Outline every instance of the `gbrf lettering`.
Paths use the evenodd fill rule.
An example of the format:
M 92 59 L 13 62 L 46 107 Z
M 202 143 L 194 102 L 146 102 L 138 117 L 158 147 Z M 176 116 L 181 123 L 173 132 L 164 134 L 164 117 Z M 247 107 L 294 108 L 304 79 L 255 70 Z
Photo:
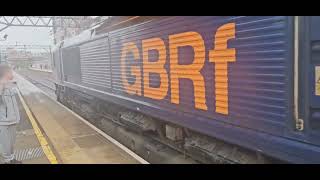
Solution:
M 134 42 L 125 43 L 122 48 L 121 55 L 121 71 L 122 83 L 124 88 L 128 94 L 142 96 L 157 100 L 161 100 L 167 96 L 169 89 L 169 84 L 170 82 L 171 103 L 176 104 L 180 104 L 179 78 L 190 79 L 193 83 L 194 92 L 195 108 L 202 110 L 207 110 L 206 97 L 205 81 L 203 76 L 200 72 L 205 64 L 206 58 L 205 43 L 201 35 L 197 32 L 190 31 L 177 34 L 169 35 L 169 53 L 166 48 L 164 41 L 160 38 L 154 38 L 142 40 L 142 51 L 140 51 Z M 213 41 L 214 45 L 214 49 L 210 50 L 208 60 L 215 64 L 214 85 L 215 83 L 215 102 L 216 106 L 215 111 L 221 114 L 228 115 L 228 63 L 236 61 L 236 48 L 228 48 L 228 41 L 235 38 L 236 27 L 234 23 L 228 23 L 218 28 Z M 182 65 L 178 63 L 179 55 L 179 48 L 187 46 L 192 47 L 194 54 L 192 63 Z M 150 75 L 151 73 L 158 74 L 160 78 L 159 87 L 151 87 L 149 83 Z M 133 54 L 134 60 L 138 62 L 142 60 L 142 67 L 139 65 L 126 65 L 126 58 L 129 53 Z M 149 56 L 150 50 L 157 51 L 158 57 L 156 60 L 150 61 Z M 165 68 L 167 53 L 169 54 L 170 80 L 167 71 Z M 135 77 L 135 83 L 129 83 L 126 74 L 128 73 L 126 69 L 129 69 L 129 74 Z M 143 75 L 141 72 L 143 67 Z

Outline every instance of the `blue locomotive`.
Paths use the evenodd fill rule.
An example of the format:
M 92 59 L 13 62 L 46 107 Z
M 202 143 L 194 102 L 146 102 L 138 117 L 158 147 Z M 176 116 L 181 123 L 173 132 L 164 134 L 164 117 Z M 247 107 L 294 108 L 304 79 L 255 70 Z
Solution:
M 278 161 L 293 163 L 320 163 L 320 17 L 252 16 L 180 16 L 176 17 L 168 16 L 149 17 L 137 16 L 111 17 L 99 26 L 88 30 L 76 37 L 64 41 L 57 45 L 53 54 L 55 75 L 57 79 L 56 92 L 58 100 L 75 111 L 142 156 L 148 159 L 151 151 L 155 154 L 161 150 L 149 147 L 151 140 L 204 163 L 220 162 L 239 163 L 261 163 Z

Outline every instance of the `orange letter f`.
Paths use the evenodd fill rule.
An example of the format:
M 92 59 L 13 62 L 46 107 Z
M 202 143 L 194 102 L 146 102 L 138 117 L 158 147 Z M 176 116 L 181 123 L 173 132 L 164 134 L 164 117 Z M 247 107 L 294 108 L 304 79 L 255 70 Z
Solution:
M 215 94 L 216 112 L 223 114 L 228 115 L 228 62 L 236 62 L 236 52 L 235 48 L 230 49 L 229 50 L 227 46 L 228 40 L 235 38 L 235 23 L 229 23 L 220 27 L 217 31 L 215 37 L 215 48 L 209 52 L 209 61 L 215 63 Z

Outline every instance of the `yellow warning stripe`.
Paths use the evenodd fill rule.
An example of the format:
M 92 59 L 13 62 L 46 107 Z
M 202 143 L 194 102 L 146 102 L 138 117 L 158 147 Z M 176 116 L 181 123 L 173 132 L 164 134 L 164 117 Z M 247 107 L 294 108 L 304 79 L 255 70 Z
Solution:
M 40 129 L 37 124 L 37 123 L 32 114 L 30 110 L 26 104 L 20 92 L 18 90 L 18 94 L 24 108 L 29 119 L 31 123 L 35 133 L 44 152 L 51 164 L 58 164 L 57 158 L 56 157 L 50 147 L 46 139 L 43 135 Z

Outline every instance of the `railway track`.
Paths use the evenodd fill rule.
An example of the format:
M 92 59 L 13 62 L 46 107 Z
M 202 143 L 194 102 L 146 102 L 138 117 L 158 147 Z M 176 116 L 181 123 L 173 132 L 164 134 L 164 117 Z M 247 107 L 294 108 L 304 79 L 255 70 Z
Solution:
M 46 82 L 44 82 L 40 80 L 38 80 L 29 76 L 24 76 L 25 78 L 26 79 L 39 88 L 48 94 L 51 98 L 56 99 L 57 97 L 55 93 L 56 89 L 54 84 L 55 83 L 47 79 Z
M 17 72 L 25 78 L 25 79 L 29 81 L 36 86 L 45 92 L 50 96 L 55 99 L 56 99 L 56 95 L 55 92 L 56 90 L 54 80 L 53 80 L 49 78 L 45 78 L 41 79 L 34 74 L 29 72 L 29 71 L 22 70 Z
M 35 85 L 37 86 L 38 85 L 42 86 L 54 92 L 55 91 L 55 87 L 52 86 L 47 84 L 47 83 L 42 82 L 31 78 L 27 76 L 25 76 L 25 78 Z

